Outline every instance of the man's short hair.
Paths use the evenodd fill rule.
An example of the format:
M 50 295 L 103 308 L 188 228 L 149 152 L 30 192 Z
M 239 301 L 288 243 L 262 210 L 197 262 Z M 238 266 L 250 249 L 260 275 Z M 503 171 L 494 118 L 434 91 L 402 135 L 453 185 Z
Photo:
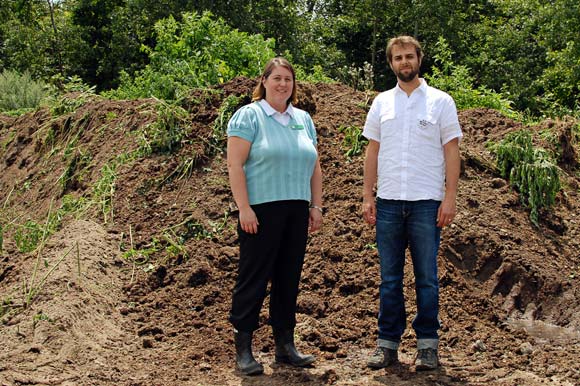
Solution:
M 393 38 L 388 41 L 386 52 L 387 58 L 389 65 L 392 61 L 392 47 L 396 45 L 401 46 L 411 45 L 415 48 L 418 59 L 421 60 L 422 58 L 422 49 L 420 43 L 413 37 L 404 35 L 402 36 L 398 36 Z

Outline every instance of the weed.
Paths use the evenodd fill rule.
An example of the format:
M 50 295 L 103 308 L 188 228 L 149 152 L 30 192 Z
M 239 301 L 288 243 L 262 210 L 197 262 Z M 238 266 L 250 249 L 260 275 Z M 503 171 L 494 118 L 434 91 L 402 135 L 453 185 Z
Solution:
M 132 234 L 132 228 L 130 225 L 129 227 L 130 249 L 122 254 L 122 257 L 132 263 L 132 272 L 130 281 L 129 285 L 133 283 L 135 270 L 137 266 L 142 266 L 149 262 L 150 255 L 158 251 L 157 244 L 158 246 L 158 241 L 154 239 L 151 246 L 148 248 L 137 250 L 134 246 Z M 148 264 L 144 269 L 146 272 L 152 270 L 152 265 Z
M 0 147 L 5 153 L 9 144 L 15 139 L 17 135 L 16 131 L 10 131 L 7 135 L 4 141 L 0 142 Z
M 224 99 L 218 111 L 218 116 L 213 124 L 212 136 L 209 143 L 210 149 L 210 153 L 213 154 L 222 153 L 225 147 L 227 126 L 228 122 L 233 114 L 237 109 L 244 97 L 239 97 L 234 95 L 230 95 Z
M 35 314 L 33 318 L 33 329 L 37 327 L 35 326 L 41 321 L 47 321 L 51 323 L 54 321 L 47 315 L 42 312 L 38 312 L 40 313 Z
M 349 159 L 356 156 L 361 155 L 364 147 L 368 141 L 362 134 L 362 129 L 356 126 L 349 126 L 345 127 L 343 126 L 339 128 L 339 131 L 344 133 L 345 136 L 342 142 L 342 147 L 345 153 L 345 156 Z
M 211 238 L 212 234 L 210 231 L 206 230 L 204 226 L 197 219 L 191 219 L 183 224 L 184 228 L 184 232 L 182 234 L 185 240 L 194 238 L 200 240 L 198 239 Z
M 309 71 L 303 67 L 298 64 L 294 66 L 296 71 L 296 79 L 304 81 L 311 83 L 336 83 L 336 81 L 328 76 L 325 71 L 321 65 L 314 65 Z
M 156 121 L 144 127 L 140 134 L 140 153 L 144 156 L 162 153 L 170 153 L 180 148 L 185 135 L 186 119 L 188 115 L 186 110 L 179 106 L 173 105 L 163 101 L 159 101 L 155 106 L 157 117 Z M 145 112 L 151 112 L 150 110 Z
M 52 273 L 62 262 L 70 253 L 74 248 L 78 248 L 78 242 L 77 242 L 49 269 L 38 283 L 35 283 L 36 275 L 38 267 L 40 260 L 40 253 L 41 249 L 39 249 L 37 261 L 30 281 L 30 285 L 25 289 L 25 306 L 27 309 L 42 290 L 45 284 L 47 279 Z
M 31 220 L 27 220 L 24 224 L 17 227 L 14 237 L 16 245 L 19 251 L 23 253 L 27 253 L 32 251 L 36 249 L 38 245 L 42 235 L 44 232 L 43 228 L 37 223 Z
M 492 151 L 497 155 L 497 163 L 503 178 L 509 178 L 510 182 L 520 193 L 522 202 L 530 207 L 531 211 L 530 216 L 531 221 L 538 226 L 538 210 L 543 207 L 547 208 L 553 205 L 556 195 L 561 187 L 558 167 L 553 161 L 549 152 L 544 149 L 533 147 L 531 131 L 521 130 L 509 134 L 499 143 L 490 146 Z
M 58 180 L 61 186 L 63 193 L 70 189 L 74 189 L 77 185 L 81 183 L 83 177 L 81 171 L 85 169 L 89 166 L 92 159 L 91 155 L 89 153 L 85 153 L 82 149 L 77 149 L 74 153 L 70 158 L 65 169 L 61 175 Z
M 117 164 L 113 162 L 114 163 L 104 165 L 100 171 L 101 177 L 95 184 L 93 188 L 91 202 L 97 204 L 103 215 L 103 219 L 106 224 L 109 218 L 112 222 L 114 218 L 113 199 L 115 191 L 117 174 L 116 173 Z
M 197 154 L 195 154 L 191 157 L 185 157 L 172 172 L 168 174 L 162 182 L 164 183 L 175 178 L 179 179 L 192 177 L 191 176 L 196 166 L 201 162 L 201 157 Z
M 213 238 L 217 235 L 222 233 L 226 226 L 228 221 L 229 215 L 229 211 L 224 211 L 224 214 L 220 222 L 211 222 L 210 220 L 211 228 L 211 234 Z
M 83 93 L 67 94 L 61 95 L 54 103 L 50 109 L 51 115 L 55 116 L 59 116 L 76 111 L 76 110 L 82 106 L 92 97 L 94 97 L 94 93 L 81 92 Z
M 117 113 L 110 111 L 105 114 L 105 119 L 106 121 L 110 121 L 116 119 L 117 117 Z
M 95 91 L 97 86 L 90 86 L 84 83 L 81 78 L 77 76 L 73 76 L 66 79 L 55 79 L 55 81 L 63 84 L 63 90 L 64 94 L 57 98 L 52 104 L 50 111 L 53 116 L 58 116 L 75 111 L 76 110 L 83 105 L 90 99 L 96 97 Z
M 161 231 L 160 236 L 153 237 L 150 242 L 141 248 L 137 249 L 133 246 L 132 228 L 129 226 L 129 232 L 130 248 L 122 253 L 122 257 L 133 264 L 133 272 L 131 276 L 131 283 L 133 282 L 134 270 L 139 267 L 146 272 L 152 271 L 156 265 L 151 261 L 151 257 L 155 254 L 160 253 L 164 253 L 164 258 L 160 264 L 165 264 L 169 258 L 178 259 L 188 259 L 190 256 L 185 246 L 186 242 L 191 239 L 201 240 L 214 238 L 221 234 L 227 225 L 229 217 L 229 212 L 225 211 L 222 219 L 216 222 L 210 222 L 210 227 L 208 228 L 192 216 L 187 217 L 186 219 L 179 223 L 169 227 Z M 121 244 L 119 250 L 124 250 L 124 243 Z
M 165 250 L 167 251 L 169 257 L 175 258 L 176 257 L 181 256 L 186 260 L 189 256 L 184 246 L 184 242 L 183 238 L 177 236 L 172 231 L 168 231 L 163 234 L 163 238 L 168 244 Z

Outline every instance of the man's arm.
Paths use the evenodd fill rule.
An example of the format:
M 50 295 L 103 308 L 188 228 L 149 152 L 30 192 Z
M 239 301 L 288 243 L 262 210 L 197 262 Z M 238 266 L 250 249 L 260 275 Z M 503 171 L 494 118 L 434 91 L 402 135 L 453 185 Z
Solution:
M 456 214 L 456 201 L 458 184 L 460 172 L 460 163 L 459 138 L 454 138 L 443 146 L 445 162 L 445 170 L 446 174 L 445 185 L 445 195 L 438 212 L 437 226 L 442 227 L 449 225 L 453 220 Z
M 363 204 L 362 208 L 364 220 L 373 226 L 376 222 L 376 208 L 374 192 L 374 187 L 377 181 L 378 161 L 378 155 L 380 147 L 380 143 L 373 140 L 369 140 L 366 151 L 364 166 L 363 193 Z

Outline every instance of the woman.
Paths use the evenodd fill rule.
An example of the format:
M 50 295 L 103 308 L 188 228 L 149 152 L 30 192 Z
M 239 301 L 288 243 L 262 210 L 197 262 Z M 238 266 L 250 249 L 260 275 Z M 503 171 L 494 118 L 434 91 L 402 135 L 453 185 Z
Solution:
M 232 117 L 228 125 L 227 163 L 232 194 L 239 210 L 238 230 L 240 246 L 240 255 L 237 280 L 233 293 L 230 320 L 234 327 L 237 365 L 243 374 L 251 375 L 263 373 L 263 366 L 254 359 L 252 352 L 252 334 L 258 327 L 259 314 L 266 294 L 267 284 L 271 281 L 269 314 L 276 347 L 275 361 L 301 367 L 310 365 L 316 359 L 311 355 L 304 355 L 298 352 L 294 344 L 296 301 L 306 246 L 308 229 L 315 232 L 322 225 L 322 174 L 316 147 L 317 143 L 314 125 L 308 113 L 291 105 L 297 101 L 295 73 L 287 59 L 277 57 L 269 61 L 253 94 L 253 103 L 240 108 Z

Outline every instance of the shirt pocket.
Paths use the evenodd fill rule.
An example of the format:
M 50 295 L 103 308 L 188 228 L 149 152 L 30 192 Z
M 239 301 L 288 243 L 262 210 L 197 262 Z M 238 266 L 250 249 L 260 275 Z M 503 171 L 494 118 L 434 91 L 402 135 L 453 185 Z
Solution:
M 437 146 L 441 145 L 440 133 L 440 129 L 437 120 L 434 116 L 430 114 L 426 114 L 418 117 L 414 123 L 414 136 L 415 147 L 421 148 L 426 146 L 428 147 Z
M 395 120 L 395 114 L 393 110 L 387 110 L 385 111 L 381 111 L 380 118 L 381 141 L 384 138 L 388 138 L 392 137 L 396 135 Z

